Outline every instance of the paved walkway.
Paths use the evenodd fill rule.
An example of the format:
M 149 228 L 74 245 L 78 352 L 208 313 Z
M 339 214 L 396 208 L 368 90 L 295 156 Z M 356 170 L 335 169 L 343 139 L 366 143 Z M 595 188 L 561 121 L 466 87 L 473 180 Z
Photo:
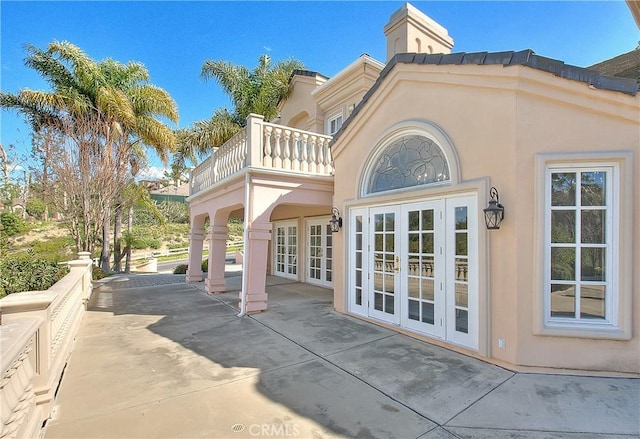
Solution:
M 331 291 L 277 278 L 269 278 L 269 311 L 249 317 L 236 318 L 241 276 L 228 277 L 228 293 L 212 297 L 184 282 L 184 276 L 162 274 L 119 276 L 95 289 L 90 311 L 85 315 L 77 342 L 59 389 L 54 417 L 47 425 L 45 438 L 134 437 L 195 437 L 228 438 L 274 437 L 305 438 L 348 437 L 429 438 L 585 438 L 640 437 L 640 379 L 600 378 L 515 373 L 331 311 Z

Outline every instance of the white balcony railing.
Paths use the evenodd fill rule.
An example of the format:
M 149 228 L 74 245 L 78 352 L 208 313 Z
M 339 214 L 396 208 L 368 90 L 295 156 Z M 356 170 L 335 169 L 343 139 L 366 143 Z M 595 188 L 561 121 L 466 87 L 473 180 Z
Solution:
M 79 260 L 69 262 L 70 272 L 48 290 L 12 294 L 0 300 L 0 438 L 26 438 L 39 437 L 41 425 L 51 416 L 55 392 L 68 359 L 92 290 L 92 262 L 88 253 L 81 253 Z
M 333 175 L 333 162 L 329 146 L 332 137 L 265 122 L 262 116 L 251 114 L 247 119 L 247 126 L 214 152 L 191 172 L 190 185 L 190 195 L 205 189 L 247 167 L 280 170 L 299 173 L 322 175 Z

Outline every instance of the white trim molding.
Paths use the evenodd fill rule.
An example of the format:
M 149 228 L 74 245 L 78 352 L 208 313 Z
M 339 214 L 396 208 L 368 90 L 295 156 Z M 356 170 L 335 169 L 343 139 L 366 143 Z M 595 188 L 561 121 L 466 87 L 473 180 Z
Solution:
M 536 274 L 534 309 L 534 334 L 541 335 L 620 340 L 630 340 L 632 335 L 632 304 L 633 255 L 632 222 L 634 205 L 632 178 L 632 152 L 612 152 L 577 154 L 540 154 L 536 156 L 536 203 L 535 226 L 536 254 L 535 262 Z M 581 206 L 580 193 L 575 194 L 576 200 L 572 206 L 551 206 L 551 174 L 563 173 L 579 175 L 587 172 L 597 172 L 606 178 L 605 199 L 599 207 Z M 600 280 L 587 279 L 580 275 L 582 267 L 581 260 L 582 249 L 595 247 L 605 254 L 604 275 Z M 580 238 L 581 233 L 580 226 L 583 213 L 600 211 L 604 214 L 602 243 L 588 243 Z M 600 317 L 588 316 L 580 311 L 580 301 L 581 287 L 601 288 L 605 291 Z M 551 218 L 552 212 L 574 214 L 573 231 L 575 235 L 572 241 L 564 243 L 559 239 L 552 243 L 552 229 Z M 573 311 L 569 308 L 565 315 L 552 315 L 550 291 L 552 283 L 564 285 L 572 290 L 574 303 Z M 574 255 L 574 276 L 552 281 L 551 265 L 552 249 Z M 578 180 L 575 188 L 581 188 Z

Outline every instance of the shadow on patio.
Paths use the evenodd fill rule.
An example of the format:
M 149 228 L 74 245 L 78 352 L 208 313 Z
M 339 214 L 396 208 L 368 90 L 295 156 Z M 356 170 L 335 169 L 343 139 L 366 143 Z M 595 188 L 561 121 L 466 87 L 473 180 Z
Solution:
M 268 279 L 269 311 L 242 319 L 236 317 L 241 276 L 227 278 L 228 292 L 211 298 L 178 275 L 117 277 L 96 289 L 91 309 L 86 315 L 58 396 L 56 414 L 47 427 L 46 437 L 337 437 L 509 437 L 515 433 L 526 436 L 575 432 L 639 434 L 633 407 L 638 408 L 639 380 L 517 374 L 334 312 L 331 291 L 272 277 Z

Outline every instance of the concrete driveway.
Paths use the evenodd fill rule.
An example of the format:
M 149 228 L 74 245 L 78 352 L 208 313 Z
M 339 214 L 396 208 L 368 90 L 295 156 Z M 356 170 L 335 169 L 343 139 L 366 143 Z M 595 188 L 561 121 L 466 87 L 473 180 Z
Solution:
M 90 311 L 85 315 L 77 342 L 59 389 L 56 410 L 45 431 L 45 438 L 134 437 L 199 437 L 222 438 L 279 437 L 302 438 L 347 437 L 428 438 L 476 437 L 499 438 L 553 438 L 640 437 L 640 379 L 603 378 L 515 373 L 334 312 L 331 291 L 272 277 L 268 279 L 269 311 L 241 319 L 236 317 L 241 276 L 228 277 L 228 292 L 211 298 L 198 288 L 184 283 L 184 275 L 131 275 L 112 278 L 95 289 Z

